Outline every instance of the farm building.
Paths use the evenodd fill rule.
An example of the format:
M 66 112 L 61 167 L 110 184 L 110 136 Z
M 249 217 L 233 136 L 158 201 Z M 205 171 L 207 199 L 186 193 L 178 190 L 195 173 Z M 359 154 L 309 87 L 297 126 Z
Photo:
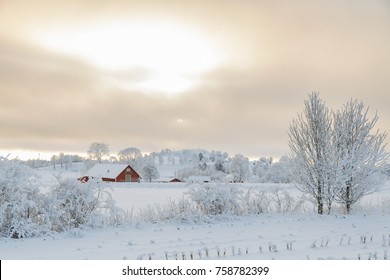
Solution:
M 156 182 L 161 183 L 179 183 L 183 182 L 183 181 L 175 177 L 164 177 L 166 178 L 162 178 L 156 181 Z
M 175 178 L 172 179 L 168 182 L 173 182 L 178 183 L 183 182 L 183 181 L 175 177 Z
M 87 182 L 91 178 L 98 178 L 103 180 L 101 181 L 112 182 L 140 182 L 141 177 L 130 165 L 126 164 L 95 164 L 80 180 L 83 182 Z
M 192 175 L 187 178 L 186 182 L 195 183 L 209 183 L 211 180 L 210 176 L 200 176 Z

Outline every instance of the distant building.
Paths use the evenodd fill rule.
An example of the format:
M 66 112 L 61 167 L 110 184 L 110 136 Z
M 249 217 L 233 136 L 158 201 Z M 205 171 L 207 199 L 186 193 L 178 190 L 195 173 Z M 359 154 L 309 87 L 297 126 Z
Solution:
M 163 178 L 161 178 L 158 180 L 154 182 L 161 183 L 179 183 L 183 182 L 183 181 L 175 177 L 167 177 Z
M 186 182 L 193 183 L 209 183 L 211 181 L 211 177 L 209 176 L 199 176 L 191 175 L 193 176 L 189 176 L 187 180 L 186 181 Z
M 130 165 L 126 164 L 97 164 L 91 168 L 84 176 L 80 178 L 80 181 L 85 182 L 92 178 L 97 178 L 107 182 L 140 182 L 141 177 Z
M 170 182 L 175 182 L 180 183 L 178 182 L 183 182 L 183 181 L 177 178 L 174 178 L 169 181 Z

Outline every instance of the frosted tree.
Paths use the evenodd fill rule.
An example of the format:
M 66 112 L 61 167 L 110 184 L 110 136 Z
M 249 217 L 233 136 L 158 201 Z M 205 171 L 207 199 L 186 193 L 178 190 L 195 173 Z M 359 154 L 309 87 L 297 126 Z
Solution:
M 55 166 L 57 163 L 61 165 L 59 166 L 63 169 L 65 164 L 65 169 L 68 170 L 68 168 L 72 165 L 73 161 L 73 155 L 65 154 L 62 152 L 57 155 L 58 156 L 53 155 L 51 159 L 51 160 L 53 164 L 55 170 Z
M 252 169 L 253 174 L 257 177 L 259 181 L 264 182 L 266 181 L 266 177 L 265 179 L 267 173 L 271 167 L 273 163 L 273 159 L 272 157 L 270 158 L 261 157 L 258 161 L 255 162 L 255 164 Z
M 216 170 L 222 172 L 226 172 L 225 162 L 226 162 L 229 156 L 227 153 L 223 153 L 219 151 L 215 152 L 214 150 L 211 154 L 210 158 L 213 163 Z
M 16 161 L 2 158 L 0 161 L 0 236 L 16 238 L 30 237 L 38 235 L 44 228 L 45 221 L 43 207 L 43 196 L 39 191 L 39 189 L 35 182 L 36 178 L 34 171 L 30 167 L 21 164 Z
M 128 164 L 137 169 L 141 169 L 144 159 L 142 156 L 141 150 L 135 147 L 129 147 L 118 152 L 119 163 L 120 162 Z
M 142 153 L 141 152 L 138 148 L 134 147 L 129 147 L 118 152 L 118 156 L 120 161 L 125 163 L 129 163 L 133 162 L 142 157 Z
M 150 182 L 154 179 L 155 179 L 159 178 L 159 174 L 158 170 L 156 166 L 153 162 L 149 162 L 145 164 L 141 170 L 141 171 L 143 178 L 149 182 Z
M 231 159 L 229 169 L 230 173 L 234 176 L 234 181 L 237 182 L 244 182 L 248 177 L 250 172 L 249 167 L 249 162 L 248 158 L 247 158 L 241 154 L 237 154 Z
M 265 173 L 261 179 L 260 182 L 274 183 L 289 183 L 291 182 L 291 178 L 289 170 L 290 164 L 289 159 L 287 156 L 283 156 L 279 161 L 272 164 Z
M 318 213 L 322 214 L 326 204 L 329 213 L 333 202 L 337 201 L 344 205 L 346 213 L 350 213 L 352 205 L 364 196 L 376 190 L 379 183 L 378 179 L 384 167 L 389 161 L 389 156 L 385 149 L 385 143 L 386 133 L 372 132 L 378 119 L 376 114 L 371 121 L 368 117 L 368 111 L 361 102 L 351 100 L 340 110 L 331 114 L 317 93 L 313 93 L 305 103 L 304 113 L 290 125 L 289 136 L 289 144 L 291 151 L 291 171 L 298 188 L 305 193 L 311 195 L 315 200 L 318 206 Z
M 217 160 L 217 161 L 214 165 L 216 171 L 225 172 L 226 172 L 225 165 L 224 167 L 224 162 L 223 162 L 219 160 Z
M 389 161 L 389 156 L 385 149 L 386 145 L 385 143 L 386 133 L 381 133 L 373 130 L 378 120 L 377 114 L 370 120 L 368 117 L 368 110 L 361 101 L 351 100 L 340 110 L 334 114 L 334 144 L 337 150 L 337 157 L 335 158 L 339 166 L 339 178 L 340 183 L 336 193 L 338 201 L 342 203 L 345 207 L 345 212 L 350 213 L 352 205 L 364 196 L 376 190 L 376 180 L 385 166 Z
M 315 92 L 309 95 L 309 100 L 306 100 L 303 114 L 298 115 L 297 120 L 295 118 L 289 128 L 289 146 L 291 150 L 291 169 L 294 180 L 298 189 L 304 193 L 310 195 L 316 203 L 318 214 L 324 214 L 324 204 L 331 204 L 332 182 L 330 182 L 334 170 L 331 166 L 333 151 L 331 140 L 332 136 L 332 122 L 331 113 L 319 96 L 319 94 Z
M 104 143 L 101 143 L 95 142 L 91 144 L 87 152 L 88 156 L 92 159 L 94 159 L 98 161 L 98 163 L 101 163 L 101 161 L 104 156 L 108 156 L 110 152 L 109 149 L 109 145 Z

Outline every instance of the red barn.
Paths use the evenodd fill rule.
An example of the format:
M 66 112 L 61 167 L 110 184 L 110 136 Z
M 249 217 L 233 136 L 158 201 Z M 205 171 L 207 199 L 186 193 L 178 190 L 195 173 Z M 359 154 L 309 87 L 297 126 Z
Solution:
M 84 182 L 88 181 L 91 178 L 98 178 L 103 180 L 101 181 L 114 182 L 140 182 L 141 177 L 130 165 L 126 164 L 97 164 L 91 168 L 80 180 Z

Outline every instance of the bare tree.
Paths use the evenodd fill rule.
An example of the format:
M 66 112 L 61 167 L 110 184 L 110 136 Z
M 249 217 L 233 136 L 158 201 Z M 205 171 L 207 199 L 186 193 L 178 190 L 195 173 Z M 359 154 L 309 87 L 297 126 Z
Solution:
M 309 95 L 309 100 L 305 101 L 305 106 L 303 114 L 298 115 L 297 119 L 294 119 L 289 128 L 289 146 L 291 150 L 291 163 L 292 175 L 298 189 L 304 193 L 309 194 L 315 201 L 317 205 L 317 210 L 318 214 L 323 214 L 327 196 L 326 192 L 328 189 L 330 174 L 329 165 L 332 148 L 331 143 L 332 124 L 331 113 L 319 96 L 319 94 L 315 92 Z
M 137 161 L 142 158 L 142 154 L 140 150 L 138 148 L 134 147 L 129 147 L 118 152 L 118 157 L 120 162 L 130 164 L 134 166 L 136 162 Z
M 230 173 L 234 176 L 234 181 L 237 182 L 243 182 L 248 178 L 250 170 L 249 169 L 249 162 L 248 158 L 247 158 L 241 154 L 236 154 L 231 160 L 230 166 L 229 169 Z
M 385 149 L 385 143 L 386 133 L 371 132 L 379 118 L 376 114 L 371 121 L 368 117 L 368 111 L 362 102 L 350 101 L 340 110 L 332 114 L 326 107 L 324 102 L 320 99 L 318 93 L 312 93 L 305 103 L 304 113 L 294 120 L 289 129 L 289 144 L 291 151 L 291 170 L 298 189 L 314 198 L 317 204 L 319 214 L 323 214 L 325 204 L 329 214 L 332 204 L 336 201 L 342 203 L 345 207 L 346 213 L 350 213 L 352 205 L 364 196 L 376 190 L 378 183 L 377 179 L 384 167 L 389 161 L 389 156 Z
M 142 169 L 142 174 L 144 178 L 150 182 L 154 179 L 156 179 L 159 177 L 159 173 L 157 168 L 155 164 L 151 162 L 149 162 L 145 164 Z
M 378 116 L 376 113 L 371 121 L 368 117 L 368 107 L 366 110 L 362 101 L 351 100 L 340 110 L 334 114 L 334 126 L 335 136 L 334 143 L 337 148 L 338 154 L 337 160 L 339 167 L 341 183 L 336 193 L 338 201 L 344 205 L 346 213 L 350 213 L 352 205 L 364 196 L 376 190 L 375 185 L 375 180 L 389 160 L 389 155 L 385 150 L 386 144 L 384 143 L 387 133 L 372 132 L 378 120 Z
M 91 144 L 87 152 L 88 155 L 91 159 L 95 159 L 99 162 L 97 163 L 101 163 L 103 156 L 108 156 L 110 152 L 109 149 L 109 145 L 104 143 L 101 143 L 95 142 Z

